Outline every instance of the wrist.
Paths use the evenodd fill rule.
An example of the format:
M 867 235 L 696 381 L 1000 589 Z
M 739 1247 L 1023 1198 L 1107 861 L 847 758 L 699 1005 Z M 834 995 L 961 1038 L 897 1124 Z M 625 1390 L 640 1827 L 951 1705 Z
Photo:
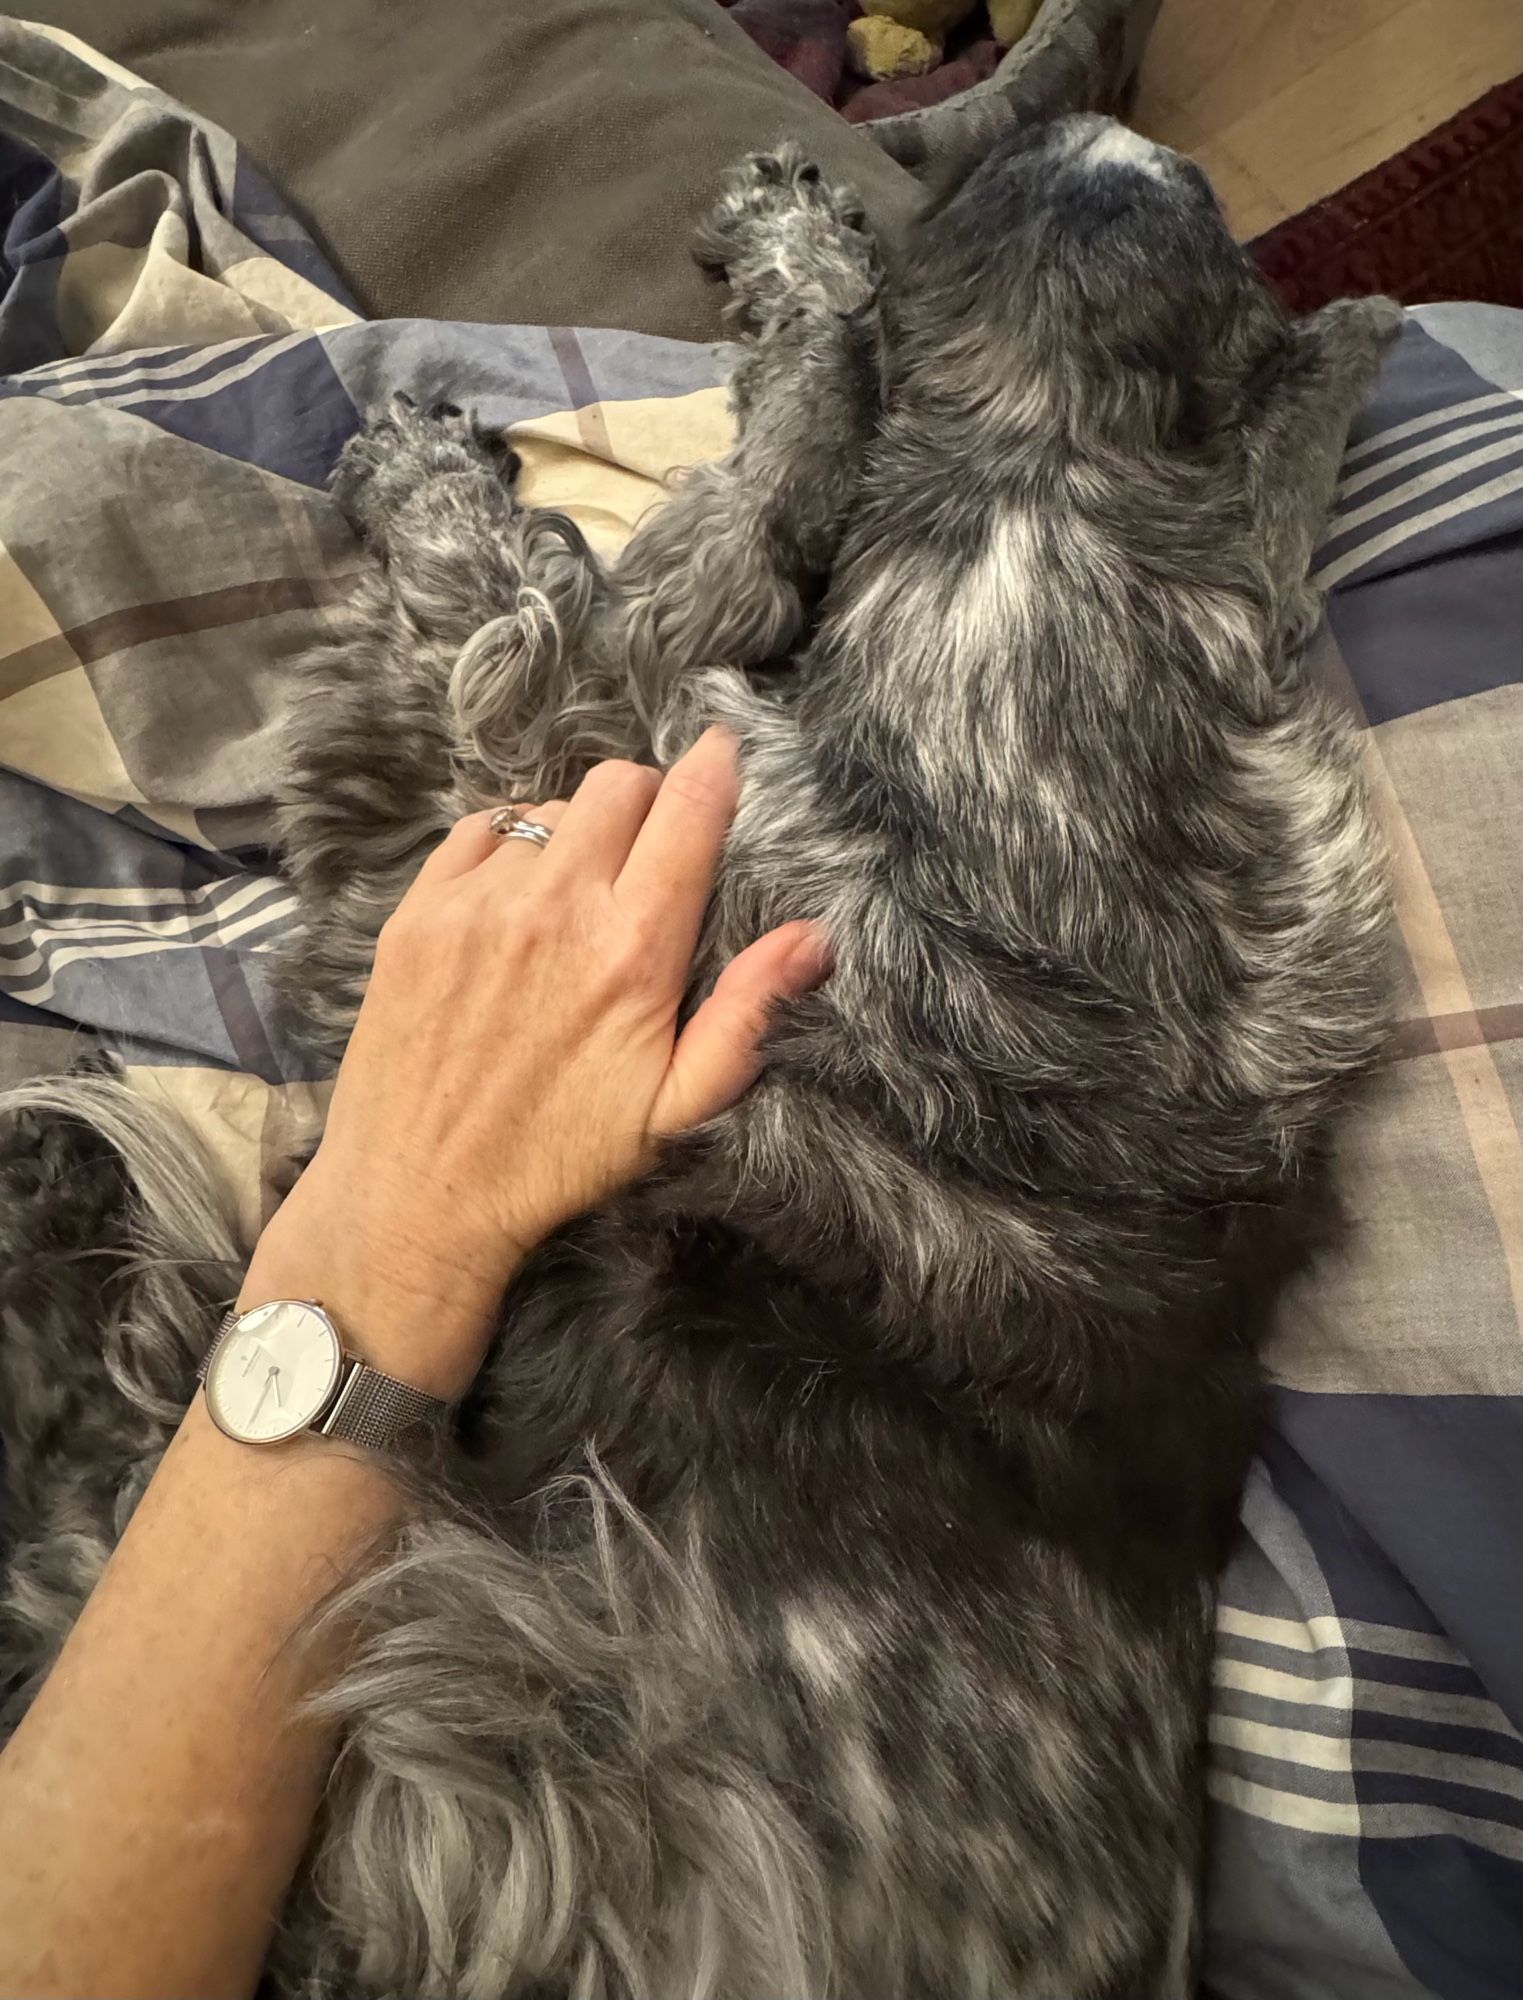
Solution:
M 454 1401 L 470 1387 L 490 1342 L 500 1298 L 516 1262 L 484 1268 L 457 1261 L 431 1241 L 416 1217 L 405 1230 L 381 1205 L 341 1192 L 323 1169 L 320 1153 L 260 1237 L 238 1298 L 240 1311 L 278 1297 L 317 1300 L 333 1319 L 347 1348 L 368 1364 L 430 1394 Z

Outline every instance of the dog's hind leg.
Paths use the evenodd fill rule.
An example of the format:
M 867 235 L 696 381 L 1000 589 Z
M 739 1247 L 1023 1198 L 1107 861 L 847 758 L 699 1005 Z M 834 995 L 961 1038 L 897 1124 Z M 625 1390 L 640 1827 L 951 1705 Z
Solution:
M 751 160 L 732 177 L 700 245 L 704 257 L 729 269 L 735 316 L 750 334 L 731 385 L 741 433 L 727 460 L 698 469 L 637 535 L 612 584 L 564 515 L 518 507 L 508 487 L 514 461 L 452 408 L 424 414 L 400 398 L 346 447 L 333 491 L 382 565 L 360 588 L 346 642 L 314 661 L 294 718 L 281 839 L 302 912 L 278 975 L 310 1040 L 337 1054 L 364 993 L 377 933 L 426 855 L 465 805 L 565 795 L 598 757 L 650 758 L 669 692 L 698 667 L 758 665 L 785 653 L 802 628 L 809 591 L 826 574 L 880 397 L 877 255 L 854 207 L 792 150 Z
M 420 671 L 447 690 L 456 783 L 469 803 L 554 796 L 596 756 L 628 753 L 633 743 L 622 713 L 622 662 L 612 658 L 600 683 L 594 627 L 609 594 L 603 572 L 574 523 L 551 509 L 524 509 L 511 494 L 517 456 L 450 405 L 423 414 L 401 398 L 349 444 L 334 478 L 334 492 L 384 562 L 386 591 L 400 627 L 398 641 L 429 656 Z
M 310 658 L 288 727 L 280 844 L 299 897 L 299 922 L 276 967 L 295 1027 L 318 1048 L 340 1054 L 368 979 L 376 936 L 424 859 L 463 809 L 514 799 L 544 800 L 570 789 L 586 763 L 601 755 L 638 755 L 641 743 L 625 693 L 622 660 L 601 660 L 596 615 L 609 587 L 573 523 L 557 513 L 522 508 L 509 490 L 516 459 L 448 405 L 425 414 L 400 397 L 350 442 L 333 477 L 334 494 L 380 562 L 358 587 L 337 643 Z
M 802 633 L 811 600 L 826 579 L 881 404 L 882 364 L 878 254 L 853 197 L 831 188 L 795 148 L 746 160 L 730 177 L 696 247 L 701 262 L 726 274 L 732 294 L 729 313 L 746 338 L 730 384 L 739 437 L 726 459 L 691 471 L 666 505 L 638 532 L 615 573 L 624 607 L 633 697 L 653 723 L 680 677 L 707 666 L 756 667 L 784 658 Z

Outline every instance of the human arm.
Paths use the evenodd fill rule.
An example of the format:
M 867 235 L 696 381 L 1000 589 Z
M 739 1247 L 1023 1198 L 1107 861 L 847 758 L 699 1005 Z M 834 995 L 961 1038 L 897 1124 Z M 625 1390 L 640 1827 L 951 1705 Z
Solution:
M 728 740 L 711 734 L 667 776 L 604 765 L 567 805 L 538 810 L 557 829 L 546 850 L 495 841 L 478 815 L 450 834 L 387 927 L 317 1156 L 259 1242 L 240 1297 L 244 1306 L 282 1296 L 322 1297 L 353 1348 L 375 1365 L 446 1399 L 461 1394 L 480 1365 L 499 1298 L 518 1261 L 552 1228 L 637 1171 L 655 1139 L 712 1114 L 746 1085 L 769 1004 L 821 976 L 820 948 L 808 926 L 788 926 L 741 954 L 677 1040 L 676 1013 L 737 782 Z M 252 1991 L 280 1902 L 306 1841 L 333 1745 L 299 1705 L 329 1664 L 288 1642 L 309 1611 L 394 1523 L 398 1502 L 380 1462 L 309 1436 L 258 1450 L 222 1436 L 198 1396 L 44 1688 L 0 1760 L 0 1993 L 21 1996 L 237 1995 Z

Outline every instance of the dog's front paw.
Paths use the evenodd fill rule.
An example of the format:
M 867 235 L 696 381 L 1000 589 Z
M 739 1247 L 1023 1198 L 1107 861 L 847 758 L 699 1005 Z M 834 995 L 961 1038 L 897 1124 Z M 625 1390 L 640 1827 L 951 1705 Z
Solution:
M 1345 303 L 1355 311 L 1365 330 L 1366 336 L 1384 348 L 1389 348 L 1400 337 L 1406 318 L 1405 308 L 1397 301 L 1385 295 L 1370 295 L 1362 298 L 1349 300 Z
M 361 537 L 380 554 L 387 552 L 390 526 L 420 491 L 436 480 L 485 471 L 507 484 L 516 476 L 520 461 L 502 436 L 485 430 L 453 404 L 441 403 L 421 412 L 407 395 L 397 391 L 383 413 L 373 417 L 344 447 L 330 480 L 330 491 Z
M 752 331 L 761 331 L 797 311 L 813 309 L 836 314 L 852 313 L 874 297 L 880 277 L 875 243 L 864 227 L 864 210 L 853 190 L 834 188 L 796 146 L 786 145 L 771 153 L 751 155 L 728 175 L 717 203 L 697 235 L 694 254 L 706 269 L 729 280 L 732 296 L 730 314 Z
M 1380 358 L 1399 338 L 1406 317 L 1403 306 L 1382 294 L 1336 300 L 1312 315 L 1309 324 L 1316 329 L 1318 344 L 1325 354 L 1340 355 L 1357 362 Z

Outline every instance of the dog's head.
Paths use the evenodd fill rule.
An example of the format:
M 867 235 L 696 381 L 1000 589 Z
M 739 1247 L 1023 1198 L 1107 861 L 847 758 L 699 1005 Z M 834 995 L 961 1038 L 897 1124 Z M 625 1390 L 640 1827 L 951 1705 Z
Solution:
M 1195 163 L 1103 116 L 1078 115 L 1035 126 L 1014 126 L 922 217 L 910 244 L 901 285 L 913 350 L 967 355 L 1019 387 L 1012 404 L 1065 416 L 1070 428 L 1164 434 L 1213 428 L 1232 419 L 1234 403 L 1281 349 L 1290 324 L 1228 228 L 1208 179 Z

